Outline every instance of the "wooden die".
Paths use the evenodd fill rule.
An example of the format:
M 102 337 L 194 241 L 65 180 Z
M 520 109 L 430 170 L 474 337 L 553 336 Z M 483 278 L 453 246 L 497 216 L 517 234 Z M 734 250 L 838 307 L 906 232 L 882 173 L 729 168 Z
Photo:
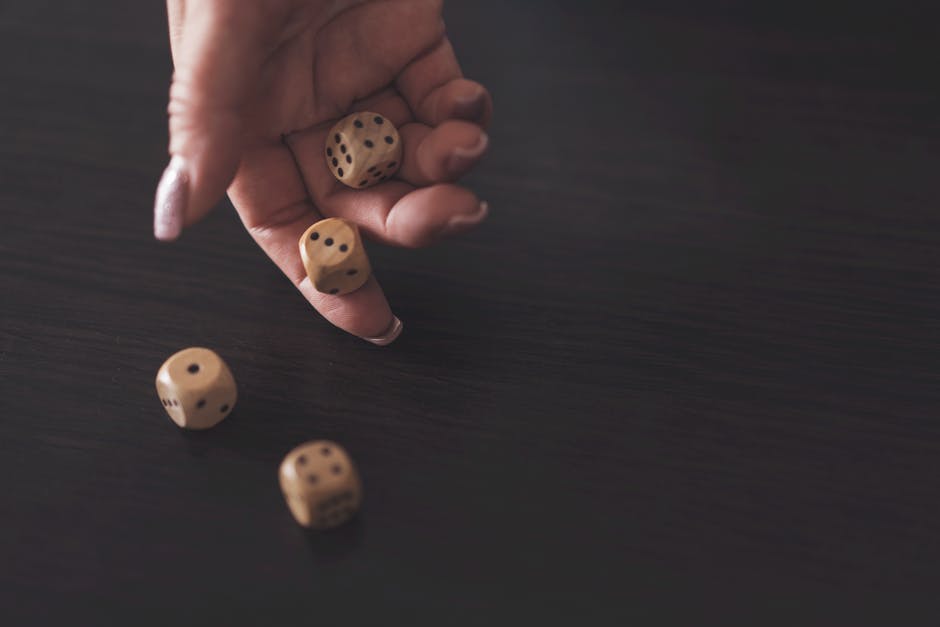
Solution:
M 281 489 L 291 513 L 300 525 L 317 529 L 325 529 L 337 526 L 351 518 L 359 509 L 362 499 L 361 483 L 355 466 L 346 451 L 335 442 L 319 440 L 305 443 L 291 450 L 280 464 L 279 479 Z
M 222 421 L 231 411 L 237 401 L 237 387 L 231 371 L 218 354 L 207 348 L 193 347 L 179 351 L 166 360 L 156 375 L 156 387 L 159 398 L 171 419 L 182 428 L 199 430 L 210 428 Z

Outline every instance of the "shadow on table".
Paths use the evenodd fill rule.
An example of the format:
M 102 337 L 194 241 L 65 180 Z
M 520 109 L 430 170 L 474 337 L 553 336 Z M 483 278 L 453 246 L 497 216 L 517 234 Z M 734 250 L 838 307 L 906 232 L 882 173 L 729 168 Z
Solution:
M 361 515 L 357 515 L 350 521 L 333 529 L 321 530 L 303 529 L 309 549 L 316 563 L 327 564 L 341 561 L 361 544 L 364 536 L 365 527 Z

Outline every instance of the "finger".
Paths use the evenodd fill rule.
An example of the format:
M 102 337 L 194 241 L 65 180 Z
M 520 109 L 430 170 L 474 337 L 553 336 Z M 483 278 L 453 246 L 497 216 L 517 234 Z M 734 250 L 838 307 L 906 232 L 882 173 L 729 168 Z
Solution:
M 399 245 L 412 248 L 426 246 L 443 237 L 462 233 L 481 223 L 488 216 L 488 204 L 479 200 L 470 190 L 454 185 L 443 184 L 420 188 L 404 196 L 386 212 L 378 207 L 366 218 L 378 227 L 382 225 L 384 238 Z
M 298 243 L 300 237 L 309 226 L 322 218 L 309 199 L 290 151 L 283 143 L 278 142 L 250 149 L 243 155 L 237 175 L 229 190 L 229 195 L 242 221 L 253 238 L 315 308 L 334 325 L 374 343 L 388 343 L 401 331 L 401 325 L 392 314 L 380 287 L 373 279 L 353 295 L 331 296 L 317 292 L 308 279 L 299 254 Z
M 403 70 L 396 82 L 397 88 L 419 121 L 434 127 L 448 119 L 461 119 L 473 122 L 486 128 L 492 116 L 492 99 L 485 87 L 474 81 L 464 79 L 449 40 L 444 38 L 430 51 L 416 59 Z
M 249 227 L 260 225 L 269 226 L 291 221 L 297 208 L 309 199 L 290 151 L 279 141 L 250 148 L 243 154 L 236 177 L 227 192 L 245 225 Z
M 300 291 L 326 319 L 338 327 L 371 343 L 381 346 L 388 345 L 397 339 L 403 328 L 403 324 L 392 312 L 381 288 L 374 275 L 369 277 L 366 283 L 356 291 L 343 295 L 332 295 L 324 294 L 316 290 L 306 276 L 298 286 Z M 387 318 L 388 322 L 382 326 L 376 326 L 377 322 Z M 379 329 L 371 332 L 367 329 Z
M 468 172 L 480 159 L 488 147 L 488 137 L 479 126 L 465 121 L 449 120 L 433 129 L 423 124 L 417 123 L 408 124 L 400 129 L 404 151 L 402 165 L 396 176 L 401 179 L 415 186 L 424 186 L 440 182 L 452 182 Z
M 488 214 L 488 205 L 482 202 L 469 189 L 451 184 L 442 184 L 412 190 L 404 183 L 390 181 L 365 190 L 344 189 L 329 197 L 329 203 L 321 207 L 324 214 L 349 220 L 359 224 L 366 234 L 385 243 L 410 248 L 427 246 L 443 237 L 461 233 L 483 221 Z
M 321 315 L 336 326 L 354 335 L 380 345 L 390 343 L 401 332 L 401 323 L 392 313 L 388 301 L 373 275 L 362 287 L 351 293 L 343 295 L 329 295 L 317 291 L 308 278 L 298 250 L 298 241 L 308 227 L 322 218 L 307 199 L 279 209 L 276 221 L 252 222 L 249 217 L 255 214 L 249 211 L 240 211 L 248 231 L 259 245 Z
M 249 3 L 232 3 L 219 0 L 186 3 L 183 29 L 174 52 L 176 67 L 170 92 L 169 116 L 171 161 L 158 188 L 155 206 L 155 237 L 170 240 L 177 238 L 183 227 L 200 219 L 221 198 L 236 172 L 242 152 L 242 110 L 250 99 L 259 76 L 269 34 L 263 31 L 272 20 L 271 10 Z

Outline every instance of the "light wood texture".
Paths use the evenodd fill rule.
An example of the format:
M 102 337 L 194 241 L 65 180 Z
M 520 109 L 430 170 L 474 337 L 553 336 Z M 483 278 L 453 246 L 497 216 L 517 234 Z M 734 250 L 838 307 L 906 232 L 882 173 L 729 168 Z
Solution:
M 166 360 L 157 373 L 156 386 L 158 396 L 171 419 L 181 428 L 197 430 L 209 429 L 223 420 L 233 409 L 237 399 L 237 387 L 231 370 L 218 354 L 207 348 L 193 347 L 179 351 Z
M 299 241 L 300 253 L 309 278 L 316 289 L 321 292 L 334 295 L 350 293 L 360 288 L 368 279 L 371 273 L 371 267 L 357 225 L 338 218 L 328 218 L 312 225 L 304 233 Z
M 318 440 L 302 444 L 291 451 L 280 464 L 279 477 L 281 489 L 290 510 L 297 522 L 303 526 L 318 529 L 325 529 L 335 527 L 349 520 L 359 509 L 362 499 L 362 488 L 358 473 L 348 453 L 337 443 L 326 440 Z
M 340 120 L 331 130 L 327 138 L 325 153 L 328 168 L 338 180 L 348 186 L 359 189 L 367 188 L 386 180 L 395 174 L 400 167 L 402 154 L 402 143 L 398 132 L 391 122 L 378 113 L 364 111 L 352 114 Z

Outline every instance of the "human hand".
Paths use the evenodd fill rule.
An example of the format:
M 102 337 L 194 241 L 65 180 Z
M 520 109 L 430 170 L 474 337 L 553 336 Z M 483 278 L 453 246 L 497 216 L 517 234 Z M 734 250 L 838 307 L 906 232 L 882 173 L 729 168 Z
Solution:
M 393 341 L 402 330 L 374 276 L 353 294 L 332 296 L 315 291 L 306 275 L 298 250 L 298 240 L 306 227 L 327 215 L 356 222 L 366 235 L 389 244 L 416 248 L 476 225 L 487 216 L 487 207 L 470 190 L 452 183 L 474 166 L 487 148 L 486 126 L 492 113 L 491 97 L 482 85 L 463 78 L 441 20 L 441 0 L 268 0 L 264 2 L 239 2 L 232 0 L 168 0 L 168 12 L 175 71 L 170 93 L 170 163 L 156 191 L 154 231 L 159 240 L 175 240 L 183 229 L 205 216 L 226 191 L 252 237 L 326 319 L 344 330 L 380 345 Z M 336 119 L 358 109 L 381 113 L 399 129 L 404 145 L 402 164 L 396 177 L 365 190 L 353 190 L 336 181 L 323 159 L 325 136 Z

